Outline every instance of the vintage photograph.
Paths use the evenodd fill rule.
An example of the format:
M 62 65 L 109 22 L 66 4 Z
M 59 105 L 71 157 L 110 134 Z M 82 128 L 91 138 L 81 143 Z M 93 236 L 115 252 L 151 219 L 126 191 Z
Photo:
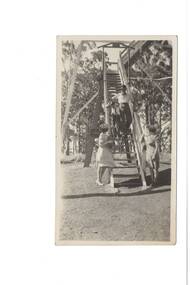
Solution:
M 176 159 L 177 75 L 177 36 L 57 36 L 57 79 L 56 112 L 56 192 L 55 239 L 56 245 L 89 244 L 117 245 L 128 244 L 169 244 L 174 245 L 176 241 Z

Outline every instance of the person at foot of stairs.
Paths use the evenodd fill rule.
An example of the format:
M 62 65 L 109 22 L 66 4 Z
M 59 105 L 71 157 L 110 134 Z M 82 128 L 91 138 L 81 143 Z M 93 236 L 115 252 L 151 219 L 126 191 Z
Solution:
M 109 183 L 111 183 L 112 177 L 112 168 L 115 167 L 115 164 L 112 153 L 112 144 L 113 142 L 109 134 L 108 133 L 108 125 L 106 124 L 104 124 L 100 126 L 101 132 L 99 136 L 98 143 L 98 149 L 96 157 L 97 173 L 96 185 L 101 186 L 103 185 L 102 180 L 103 175 L 106 169 L 108 169 L 109 181 Z
M 146 132 L 143 135 L 141 139 L 141 143 L 145 143 L 144 148 L 146 145 L 146 163 L 150 170 L 151 182 L 151 186 L 156 185 L 158 179 L 159 169 L 159 150 L 158 139 L 157 128 L 153 125 L 148 125 L 147 128 Z

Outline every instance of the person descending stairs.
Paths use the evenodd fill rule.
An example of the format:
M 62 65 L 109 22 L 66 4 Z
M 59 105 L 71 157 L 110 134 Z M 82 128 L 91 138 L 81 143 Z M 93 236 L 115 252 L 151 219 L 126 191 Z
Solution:
M 142 174 L 141 159 L 140 154 L 135 135 L 135 126 L 132 117 L 133 115 L 130 108 L 129 104 L 132 104 L 133 99 L 130 93 L 125 84 L 121 80 L 121 75 L 118 71 L 112 70 L 107 70 L 106 74 L 107 92 L 107 100 L 108 102 L 106 106 L 109 110 L 108 112 L 110 115 L 110 129 L 113 139 L 114 145 L 113 147 L 116 165 L 112 172 L 112 187 L 116 187 L 117 177 L 120 176 L 128 178 L 135 176 L 141 180 L 142 184 L 146 187 L 146 183 L 145 179 Z M 137 169 L 137 173 L 131 173 L 133 169 Z M 125 169 L 129 169 L 126 174 Z M 124 158 L 123 154 L 127 156 Z M 121 172 L 125 172 L 122 175 Z
M 122 85 L 119 73 L 118 72 L 108 71 L 107 74 L 107 82 L 108 90 L 109 102 L 106 107 L 111 107 L 111 128 L 114 141 L 117 140 L 117 144 L 120 146 L 119 150 L 122 151 L 123 147 L 125 148 L 128 160 L 130 162 L 129 144 L 128 141 L 132 142 L 133 140 L 128 136 L 130 135 L 131 137 L 130 127 L 132 120 L 131 112 L 130 109 L 129 105 L 129 101 L 132 100 L 131 96 L 126 91 L 126 86 Z

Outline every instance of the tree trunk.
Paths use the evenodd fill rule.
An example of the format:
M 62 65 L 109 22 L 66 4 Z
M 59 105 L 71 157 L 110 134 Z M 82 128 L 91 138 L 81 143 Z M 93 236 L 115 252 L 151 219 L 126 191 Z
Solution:
M 87 131 L 86 142 L 86 147 L 85 156 L 84 167 L 89 167 L 91 160 L 94 144 L 94 137 L 91 133 L 91 131 L 89 127 L 88 127 Z M 99 93 L 96 100 L 96 104 L 94 110 L 92 118 L 92 122 L 91 126 L 93 130 L 97 129 L 98 125 L 98 122 L 101 108 L 102 96 L 102 83 L 101 81 L 100 86 Z
M 161 103 L 160 105 L 160 117 L 159 115 L 160 123 L 159 121 L 160 126 L 160 130 L 161 132 L 162 123 L 162 119 L 161 115 L 162 117 L 161 108 Z M 162 139 L 162 134 L 159 139 L 159 150 L 161 153 L 162 149 L 161 143 Z
M 70 143 L 69 139 L 67 139 L 66 148 L 66 154 L 68 157 L 70 153 L 70 149 L 69 151 L 70 147 Z
M 85 156 L 84 167 L 89 167 L 91 160 L 92 153 L 94 144 L 94 138 L 95 137 L 91 136 L 90 132 L 90 128 L 88 126 L 87 128 L 86 144 Z
M 79 114 L 78 125 L 78 153 L 82 152 L 81 151 L 81 144 L 80 137 L 81 139 L 80 132 L 81 131 L 80 124 L 81 124 L 80 120 L 80 116 Z

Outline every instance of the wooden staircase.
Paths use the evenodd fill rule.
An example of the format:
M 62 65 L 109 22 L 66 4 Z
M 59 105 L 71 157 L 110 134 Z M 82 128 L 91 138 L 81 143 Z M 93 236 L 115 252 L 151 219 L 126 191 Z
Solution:
M 122 179 L 125 179 L 126 185 L 127 187 L 127 181 L 129 181 L 129 186 L 131 185 L 130 180 L 135 181 L 134 186 L 142 186 L 146 187 L 145 182 L 146 184 L 144 177 L 141 177 L 142 171 L 140 171 L 141 165 L 140 167 L 141 162 L 139 158 L 136 140 L 134 129 L 133 125 L 127 132 L 123 134 L 119 137 L 114 137 L 113 132 L 112 133 L 114 141 L 114 158 L 116 165 L 113 170 L 112 175 L 112 187 L 118 187 L 119 184 L 118 177 L 122 176 Z M 107 100 L 110 101 L 113 96 L 120 93 L 122 90 L 122 84 L 127 84 L 122 80 L 122 76 L 118 70 L 107 70 L 104 79 L 107 84 Z M 113 129 L 113 125 L 111 115 L 109 121 L 111 126 L 111 130 Z M 135 124 L 134 120 L 132 124 Z M 133 116 L 133 110 L 132 113 Z
M 106 75 L 107 79 L 107 86 L 109 99 L 117 93 L 117 94 L 121 92 L 121 81 L 120 77 L 119 72 L 111 70 L 108 70 Z
M 131 186 L 130 180 L 133 179 L 134 181 L 135 186 L 141 186 L 141 179 L 139 166 L 133 135 L 131 131 L 124 137 L 121 137 L 121 141 L 119 143 L 120 149 L 119 151 L 114 153 L 114 158 L 116 165 L 116 166 L 113 170 L 113 177 L 114 185 L 112 185 L 112 186 L 117 188 L 121 181 L 119 181 L 118 177 L 122 177 L 122 178 L 126 184 L 126 186 Z
M 129 102 L 129 105 L 132 117 L 132 122 L 130 128 L 126 133 L 124 129 L 122 136 L 113 137 L 115 144 L 115 151 L 114 156 L 116 165 L 113 170 L 113 175 L 111 178 L 112 186 L 115 187 L 117 186 L 117 179 L 120 174 L 125 180 L 136 177 L 139 182 L 137 186 L 142 186 L 142 189 L 146 189 L 147 186 L 143 166 L 144 166 L 143 155 L 141 148 L 141 139 L 142 131 L 139 118 L 137 113 L 133 111 L 133 106 L 132 102 Z M 105 122 L 109 125 L 109 130 L 113 135 L 113 122 L 109 106 L 109 102 L 113 96 L 120 93 L 122 89 L 122 84 L 126 85 L 128 94 L 130 90 L 128 83 L 128 75 L 126 69 L 124 65 L 129 64 L 129 58 L 131 64 L 131 57 L 129 57 L 129 53 L 124 53 L 128 49 L 124 49 L 123 58 L 120 53 L 119 59 L 117 63 L 114 62 L 110 64 L 116 64 L 117 70 L 110 69 L 105 61 L 105 57 L 103 57 L 103 92 L 105 115 Z M 134 43 L 132 49 L 132 57 L 134 60 L 135 57 L 146 44 L 140 40 L 140 42 Z M 91 139 L 90 147 L 90 151 L 87 151 L 86 155 L 87 163 L 85 165 L 89 166 L 93 145 L 93 140 Z M 99 109 L 95 110 L 96 116 L 99 114 L 100 108 L 100 104 L 98 108 Z M 98 120 L 94 117 L 93 122 Z M 135 172 L 131 173 L 133 169 Z M 128 182 L 126 186 L 130 185 Z

